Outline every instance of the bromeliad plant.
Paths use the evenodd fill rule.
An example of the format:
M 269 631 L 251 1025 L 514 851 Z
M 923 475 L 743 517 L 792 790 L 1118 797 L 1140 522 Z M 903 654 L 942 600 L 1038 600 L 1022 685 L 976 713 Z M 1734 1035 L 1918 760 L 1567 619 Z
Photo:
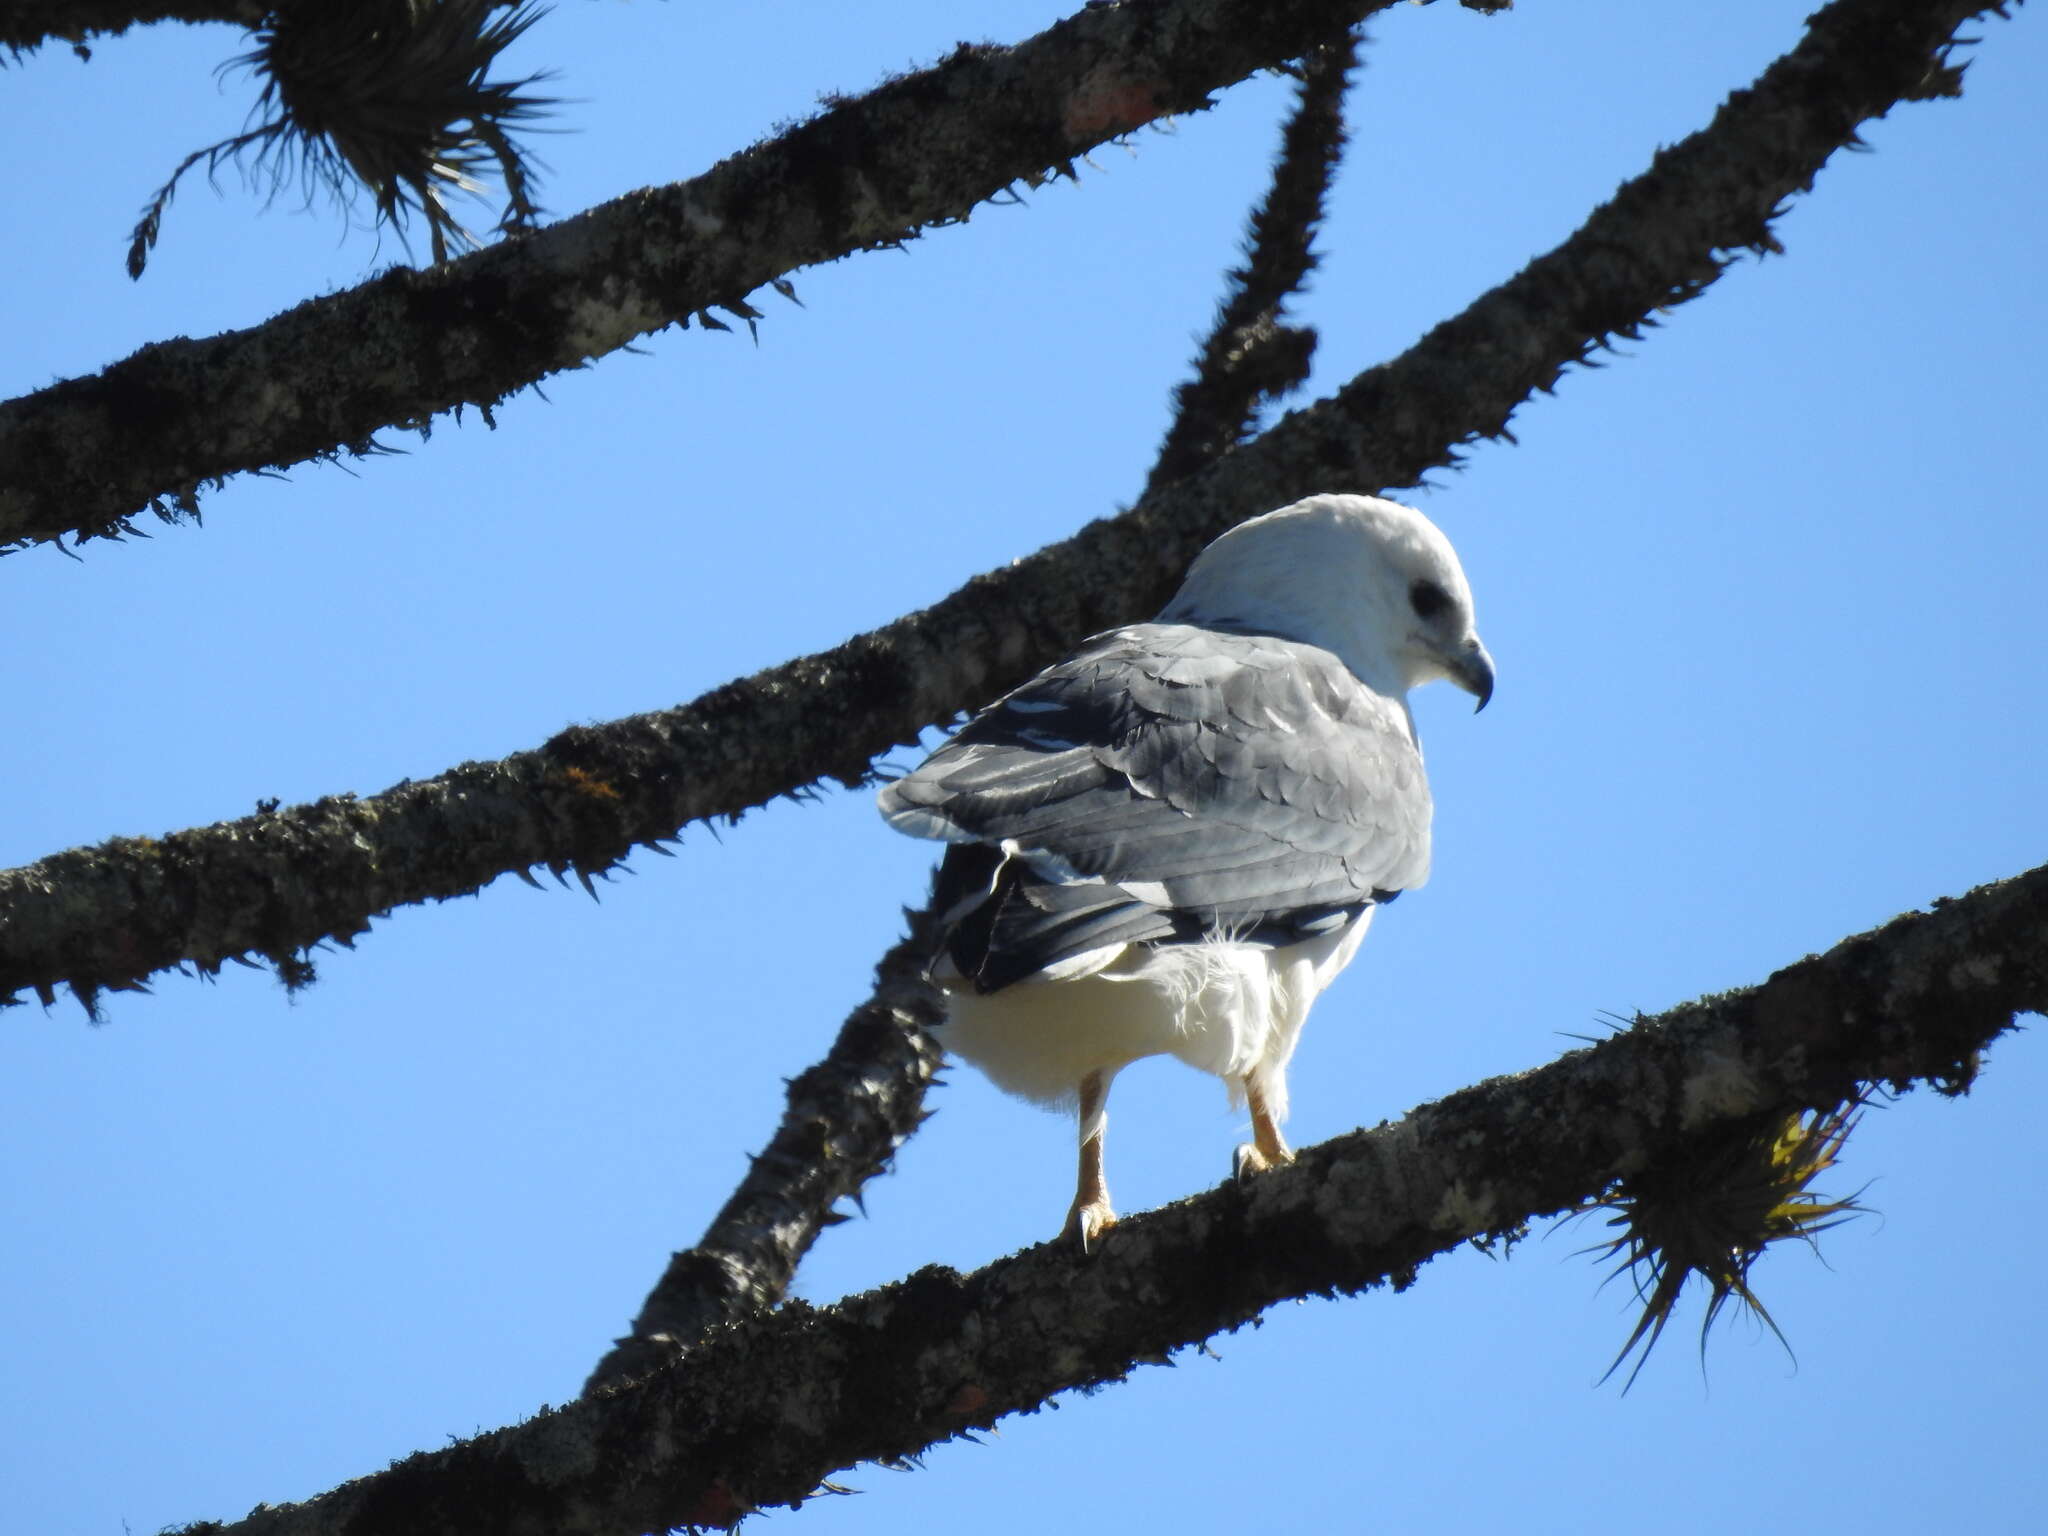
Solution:
M 272 196 L 297 179 L 309 200 L 323 190 L 346 206 L 359 188 L 370 192 L 379 226 L 390 226 L 403 240 L 409 218 L 425 221 L 434 262 L 446 261 L 451 244 L 479 243 L 447 206 L 450 192 L 481 196 L 484 176 L 494 171 L 507 200 L 497 231 L 530 227 L 541 211 L 533 198 L 536 164 L 513 135 L 554 103 L 528 92 L 545 74 L 497 82 L 488 77 L 500 54 L 545 13 L 531 4 L 499 5 L 493 0 L 373 0 L 342 6 L 323 0 L 292 0 L 272 8 L 254 33 L 257 46 L 223 67 L 246 67 L 263 81 L 251 129 L 190 154 L 151 199 L 133 233 L 126 263 L 131 277 L 140 277 L 180 178 L 203 159 L 210 173 L 252 155 L 248 168 L 253 179 L 269 178 Z
M 1704 1149 L 1698 1144 L 1622 1179 L 1580 1211 L 1612 1210 L 1607 1224 L 1620 1234 L 1591 1250 L 1619 1261 L 1615 1274 L 1630 1273 L 1644 1310 L 1631 1336 L 1601 1379 L 1605 1381 L 1642 1345 L 1624 1388 L 1632 1386 L 1674 1311 L 1681 1292 L 1696 1274 L 1710 1292 L 1700 1333 L 1703 1354 L 1708 1331 L 1731 1297 L 1737 1299 L 1791 1352 L 1785 1336 L 1748 1282 L 1752 1266 L 1771 1244 L 1794 1238 L 1815 1247 L 1817 1235 L 1865 1211 L 1856 1194 L 1838 1201 L 1809 1190 L 1813 1180 L 1833 1166 L 1867 1099 L 1860 1093 L 1826 1113 L 1777 1115 L 1735 1126 Z

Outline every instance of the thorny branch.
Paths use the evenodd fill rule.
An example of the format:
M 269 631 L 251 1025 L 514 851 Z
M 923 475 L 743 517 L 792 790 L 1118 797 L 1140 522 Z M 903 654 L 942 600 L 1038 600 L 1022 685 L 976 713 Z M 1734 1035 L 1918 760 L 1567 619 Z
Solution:
M 1245 266 L 1232 272 L 1212 330 L 1196 362 L 1196 376 L 1175 390 L 1176 413 L 1145 486 L 1148 495 L 1192 473 L 1239 446 L 1253 431 L 1260 408 L 1299 387 L 1308 377 L 1317 338 L 1313 328 L 1284 324 L 1286 300 L 1301 289 L 1318 260 L 1311 247 L 1345 143 L 1344 101 L 1361 39 L 1353 32 L 1305 56 L 1296 109 L 1285 130 L 1268 195 L 1251 216 Z
M 910 913 L 910 933 L 884 957 L 877 970 L 875 994 L 849 1017 L 826 1057 L 790 1082 L 786 1112 L 775 1135 L 695 1247 L 674 1254 L 625 1338 L 618 1339 L 587 1380 L 585 1394 L 624 1383 L 674 1359 L 718 1326 L 766 1311 L 783 1299 L 801 1261 L 821 1229 L 843 1218 L 833 1209 L 842 1199 L 858 1200 L 865 1183 L 880 1173 L 925 1117 L 923 1097 L 940 1067 L 941 1051 L 927 1029 L 940 1017 L 940 1004 L 920 970 L 931 949 L 928 911 Z
M 1393 0 L 1138 0 L 1118 7 L 1085 9 L 1017 46 L 962 45 L 940 64 L 893 80 L 731 158 L 692 180 L 629 194 L 550 227 L 425 271 L 398 268 L 346 292 L 310 300 L 260 326 L 203 339 L 159 342 L 104 370 L 0 404 L 0 547 L 122 535 L 145 509 L 171 521 L 197 512 L 199 490 L 236 474 L 377 451 L 376 432 L 420 428 L 467 403 L 487 412 L 506 397 L 674 323 L 729 328 L 713 311 L 754 324 L 761 316 L 748 296 L 799 268 L 914 239 L 924 228 L 959 221 L 1013 184 L 1073 175 L 1076 157 L 1167 116 L 1205 109 L 1212 92 L 1298 56 Z
M 1770 219 L 1864 123 L 1901 101 L 1956 94 L 1961 70 L 1949 62 L 1954 28 L 1984 8 L 1973 0 L 1838 0 L 1814 16 L 1805 41 L 1722 107 L 1708 127 L 1662 152 L 1565 242 L 1416 343 L 1202 472 L 887 627 L 719 689 L 687 706 L 563 733 L 540 748 L 359 798 L 343 796 L 152 839 L 122 838 L 0 873 L 0 999 L 67 986 L 91 1009 L 102 989 L 137 986 L 154 972 L 188 963 L 209 971 L 250 952 L 268 957 L 291 982 L 310 976 L 303 951 L 324 940 L 348 943 L 391 907 L 472 893 L 499 875 L 539 866 L 588 880 L 692 821 L 728 816 L 823 780 L 862 783 L 871 758 L 1009 687 L 1091 633 L 1156 609 L 1201 545 L 1237 521 L 1317 490 L 1373 491 L 1411 485 L 1477 438 L 1505 436 L 1512 411 L 1613 335 L 1634 336 L 1660 312 L 1705 290 L 1741 248 L 1776 249 Z
M 453 1536 L 533 1529 L 559 1536 L 633 1536 L 683 1525 L 726 1527 L 757 1507 L 802 1502 L 832 1473 L 866 1460 L 894 1463 L 1068 1390 L 1116 1381 L 1289 1298 L 1413 1284 L 1419 1265 L 1467 1240 L 1513 1238 L 1533 1219 L 1576 1207 L 1624 1174 L 1761 1113 L 1832 1107 L 1862 1084 L 1964 1091 L 1984 1050 L 2021 1012 L 2048 1009 L 2048 866 L 1850 938 L 1751 987 L 1684 1005 L 1535 1071 L 1485 1082 L 1413 1111 L 1398 1124 L 1348 1134 L 1305 1151 L 1294 1165 L 1124 1221 L 1092 1258 L 1066 1245 L 1041 1245 L 967 1275 L 938 1266 L 824 1309 L 798 1303 L 718 1330 L 677 1364 L 629 1386 L 405 1462 L 302 1504 L 262 1508 L 240 1523 L 186 1527 L 191 1536 Z

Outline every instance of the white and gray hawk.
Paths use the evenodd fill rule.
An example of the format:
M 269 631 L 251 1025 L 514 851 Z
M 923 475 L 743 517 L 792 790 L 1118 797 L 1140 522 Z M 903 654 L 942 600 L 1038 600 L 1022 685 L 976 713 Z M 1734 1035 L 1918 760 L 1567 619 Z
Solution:
M 1157 619 L 1104 632 L 983 711 L 913 773 L 880 791 L 880 810 L 898 831 L 950 842 L 934 889 L 942 937 L 930 971 L 948 999 L 941 1041 L 1011 1094 L 1079 1112 L 1080 1174 L 1065 1233 L 1088 1248 L 1115 1220 L 1102 1163 L 1107 1094 L 1115 1073 L 1138 1058 L 1165 1053 L 1221 1078 L 1250 1111 L 1253 1141 L 1236 1152 L 1240 1176 L 1292 1158 L 1279 1128 L 1287 1113 L 1286 1067 L 1312 1002 L 1354 956 L 1376 905 L 1423 883 L 1429 870 L 1431 801 L 1407 696 L 1412 687 L 1444 677 L 1487 703 L 1494 685 L 1494 664 L 1475 631 L 1470 590 L 1450 542 L 1421 513 L 1382 498 L 1322 494 L 1241 524 L 1206 547 Z

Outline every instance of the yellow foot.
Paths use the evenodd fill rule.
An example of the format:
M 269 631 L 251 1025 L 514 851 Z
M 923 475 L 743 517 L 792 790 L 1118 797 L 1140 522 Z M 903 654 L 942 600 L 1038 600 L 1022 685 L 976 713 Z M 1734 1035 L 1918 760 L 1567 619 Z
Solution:
M 1106 1198 L 1085 1202 L 1077 1201 L 1071 1209 L 1061 1235 L 1062 1241 L 1078 1241 L 1083 1253 L 1093 1253 L 1102 1235 L 1116 1224 L 1117 1217 Z

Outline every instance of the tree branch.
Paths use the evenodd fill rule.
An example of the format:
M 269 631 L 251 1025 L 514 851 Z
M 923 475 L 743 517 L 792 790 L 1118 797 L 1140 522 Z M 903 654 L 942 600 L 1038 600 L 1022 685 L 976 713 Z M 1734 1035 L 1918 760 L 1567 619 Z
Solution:
M 1173 483 L 1239 446 L 1252 432 L 1260 406 L 1296 389 L 1307 379 L 1317 339 L 1314 329 L 1282 324 L 1287 299 L 1301 288 L 1318 261 L 1311 246 L 1324 212 L 1324 200 L 1345 146 L 1344 101 L 1361 40 L 1354 31 L 1304 57 L 1297 108 L 1286 127 L 1267 195 L 1251 216 L 1244 267 L 1232 270 L 1212 330 L 1196 362 L 1196 375 L 1175 390 L 1176 413 L 1145 486 L 1147 495 Z
M 923 1097 L 939 1070 L 942 1051 L 927 1029 L 943 1017 L 943 1006 L 920 972 L 932 949 L 929 909 L 908 914 L 911 931 L 878 965 L 874 995 L 847 1019 L 827 1057 L 790 1082 L 786 1112 L 774 1137 L 695 1247 L 673 1255 L 626 1337 L 618 1340 L 586 1381 L 585 1394 L 621 1384 L 669 1362 L 718 1326 L 766 1311 L 781 1301 L 818 1232 L 842 1218 L 833 1209 L 843 1199 L 859 1200 L 864 1183 L 886 1170 L 892 1156 L 924 1120 Z
M 1014 48 L 962 45 L 940 65 L 896 79 L 684 182 L 630 194 L 538 232 L 425 271 L 398 268 L 352 290 L 308 301 L 260 326 L 205 339 L 159 342 L 92 377 L 71 379 L 0 406 L 0 547 L 121 535 L 145 508 L 170 521 L 197 511 L 200 488 L 240 473 L 375 451 L 374 434 L 393 427 L 422 430 L 435 416 L 471 403 L 487 411 L 511 394 L 689 317 L 724 328 L 712 309 L 756 321 L 746 296 L 797 268 L 912 239 L 925 227 L 959 220 L 1021 178 L 1036 185 L 1090 149 L 1168 115 L 1205 109 L 1211 92 L 1296 56 L 1393 0 L 1144 0 L 1081 12 Z
M 194 24 L 222 22 L 248 27 L 258 25 L 267 7 L 258 0 L 109 0 L 0 0 L 0 46 L 18 57 L 51 41 L 65 41 L 85 55 L 85 40 L 92 36 L 118 36 L 132 26 L 172 21 Z
M 938 1266 L 825 1309 L 799 1304 L 719 1331 L 678 1365 L 622 1390 L 405 1462 L 303 1504 L 261 1509 L 240 1523 L 186 1527 L 195 1536 L 398 1536 L 544 1530 L 562 1536 L 626 1536 L 683 1525 L 729 1526 L 754 1507 L 802 1502 L 829 1474 L 862 1461 L 894 1462 L 1069 1390 L 1113 1381 L 1292 1297 L 1412 1284 L 1421 1263 L 1472 1238 L 1514 1237 L 1530 1219 L 1576 1207 L 1621 1175 L 1760 1113 L 1831 1107 L 1862 1083 L 1965 1090 L 1983 1049 L 2021 1012 L 2048 1009 L 2048 865 L 1851 938 L 1752 987 L 1687 1004 L 1534 1072 L 1494 1079 L 1413 1111 L 1396 1125 L 1351 1133 L 1303 1152 L 1295 1165 L 1124 1221 L 1093 1258 L 1060 1244 L 1038 1246 L 966 1276 Z
M 1202 472 L 886 627 L 719 689 L 684 707 L 562 733 L 540 749 L 458 768 L 363 799 L 347 795 L 153 839 L 121 838 L 0 873 L 0 1000 L 32 987 L 46 1005 L 67 985 L 91 1011 L 99 994 L 185 963 L 210 971 L 249 952 L 267 956 L 290 984 L 310 977 L 306 947 L 352 939 L 393 906 L 472 893 L 499 875 L 538 866 L 588 879 L 692 821 L 727 816 L 822 780 L 863 783 L 871 758 L 1018 682 L 1089 634 L 1156 610 L 1200 547 L 1240 519 L 1316 491 L 1397 489 L 1457 460 L 1460 445 L 1505 434 L 1513 409 L 1615 333 L 1634 337 L 1660 311 L 1702 292 L 1726 266 L 1723 250 L 1776 247 L 1769 220 L 1865 122 L 1902 100 L 1956 93 L 1960 71 L 1947 62 L 1953 29 L 1984 8 L 1977 0 L 1837 0 L 1814 17 L 1804 42 L 1721 108 L 1708 128 L 1665 150 L 1568 240 L 1416 343 Z

